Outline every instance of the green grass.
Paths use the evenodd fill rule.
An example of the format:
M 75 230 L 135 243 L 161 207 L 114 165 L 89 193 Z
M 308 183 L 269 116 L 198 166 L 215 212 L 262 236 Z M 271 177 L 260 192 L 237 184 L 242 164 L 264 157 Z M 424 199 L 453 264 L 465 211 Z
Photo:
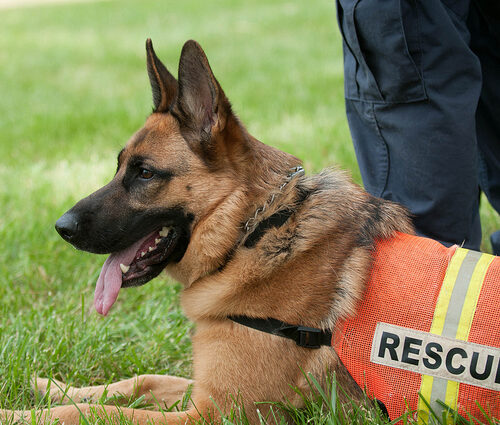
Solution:
M 261 140 L 303 158 L 309 173 L 334 164 L 350 170 L 358 183 L 360 179 L 344 113 L 341 42 L 336 26 L 333 1 L 321 0 L 312 4 L 282 0 L 245 2 L 232 0 L 167 2 L 150 0 L 138 2 L 132 0 L 32 7 L 0 11 L 0 246 L 0 407 L 17 409 L 46 405 L 46 400 L 35 399 L 28 388 L 32 375 L 49 376 L 78 385 L 101 384 L 147 372 L 190 376 L 190 327 L 178 305 L 179 286 L 162 278 L 140 288 L 122 292 L 109 317 L 101 318 L 93 311 L 92 302 L 94 285 L 104 258 L 76 251 L 58 237 L 52 226 L 58 217 L 77 200 L 101 186 L 114 174 L 117 152 L 133 132 L 140 127 L 153 106 L 145 66 L 144 41 L 151 36 L 158 54 L 175 74 L 182 43 L 191 37 L 201 42 L 219 80 L 249 131 Z M 481 210 L 485 235 L 500 227 L 499 216 L 483 203 Z M 321 416 L 322 402 L 315 403 L 315 423 L 341 423 L 337 412 Z

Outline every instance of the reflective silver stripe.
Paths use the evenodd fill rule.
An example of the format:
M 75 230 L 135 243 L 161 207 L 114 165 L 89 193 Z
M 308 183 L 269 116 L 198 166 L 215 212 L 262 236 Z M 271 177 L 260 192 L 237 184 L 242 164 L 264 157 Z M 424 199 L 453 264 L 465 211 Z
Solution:
M 450 300 L 444 324 L 443 330 L 441 335 L 447 337 L 452 338 L 456 337 L 462 311 L 465 301 L 468 288 L 475 268 L 482 254 L 480 252 L 468 251 L 463 261 L 458 273 Z M 439 415 L 443 407 L 437 403 L 437 399 L 445 403 L 448 380 L 435 377 L 433 383 L 431 397 L 431 408 Z

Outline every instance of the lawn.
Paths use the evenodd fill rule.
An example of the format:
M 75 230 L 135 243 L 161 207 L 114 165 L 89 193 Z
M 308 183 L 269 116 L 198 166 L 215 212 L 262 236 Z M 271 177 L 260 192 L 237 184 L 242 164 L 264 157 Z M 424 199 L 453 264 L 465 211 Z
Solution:
M 49 376 L 78 385 L 100 384 L 144 373 L 166 373 L 190 377 L 190 327 L 178 305 L 179 286 L 163 277 L 139 288 L 123 291 L 108 318 L 97 317 L 92 305 L 94 285 L 105 257 L 79 252 L 61 240 L 54 230 L 55 220 L 76 201 L 112 178 L 116 165 L 116 155 L 131 134 L 141 126 L 153 105 L 146 71 L 144 41 L 151 36 L 158 54 L 175 75 L 179 54 L 184 41 L 193 37 L 204 47 L 216 75 L 239 116 L 256 138 L 303 158 L 308 173 L 336 164 L 351 171 L 356 182 L 360 180 L 344 112 L 341 44 L 332 0 L 319 0 L 315 3 L 259 0 L 249 2 L 230 0 L 206 1 L 129 1 L 125 0 L 36 6 L 16 9 L 0 9 L 0 237 L 0 408 L 26 408 L 47 403 L 31 395 L 29 382 L 32 375 Z M 485 235 L 500 227 L 499 216 L 483 203 L 482 212 Z

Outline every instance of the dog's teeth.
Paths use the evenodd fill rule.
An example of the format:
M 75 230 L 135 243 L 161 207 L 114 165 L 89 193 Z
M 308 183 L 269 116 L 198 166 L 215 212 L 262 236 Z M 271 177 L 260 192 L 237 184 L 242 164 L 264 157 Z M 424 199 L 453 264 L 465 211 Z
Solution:
M 141 252 L 141 257 L 144 257 L 146 253 L 147 252 Z
M 149 252 L 153 251 L 155 249 L 151 246 L 148 248 Z
M 167 227 L 163 227 L 159 233 L 159 235 L 163 237 L 167 236 L 170 230 L 171 229 Z
M 130 267 L 131 266 L 127 266 L 123 264 L 120 264 L 120 268 L 123 274 L 127 273 L 129 271 Z
M 155 238 L 155 244 L 157 245 L 161 240 L 161 238 L 157 238 L 156 240 Z

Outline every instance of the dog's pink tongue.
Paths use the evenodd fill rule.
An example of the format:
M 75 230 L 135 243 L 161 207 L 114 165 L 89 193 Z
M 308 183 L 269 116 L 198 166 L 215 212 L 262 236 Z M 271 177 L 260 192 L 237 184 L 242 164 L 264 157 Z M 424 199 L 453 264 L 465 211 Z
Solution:
M 122 284 L 122 272 L 119 264 L 127 266 L 131 264 L 139 248 L 146 238 L 142 238 L 127 249 L 111 254 L 106 260 L 101 270 L 96 286 L 94 297 L 94 305 L 97 312 L 102 315 L 106 315 L 116 300 Z

